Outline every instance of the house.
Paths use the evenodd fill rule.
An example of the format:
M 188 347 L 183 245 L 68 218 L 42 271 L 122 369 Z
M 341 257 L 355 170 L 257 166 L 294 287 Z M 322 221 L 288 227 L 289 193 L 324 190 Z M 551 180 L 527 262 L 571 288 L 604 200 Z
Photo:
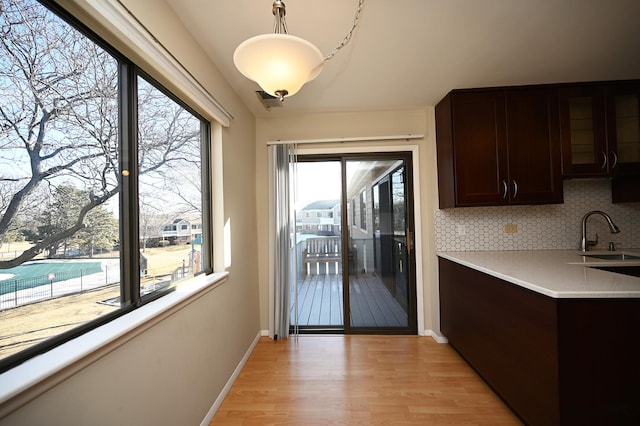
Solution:
M 308 204 L 296 213 L 296 224 L 297 232 L 304 234 L 327 235 L 339 235 L 341 227 L 340 210 L 340 200 L 319 200 Z
M 20 424 L 199 424 L 210 417 L 258 339 L 269 331 L 269 221 L 265 212 L 269 202 L 267 141 L 365 138 L 321 147 L 316 152 L 344 151 L 369 152 L 401 148 L 413 152 L 417 175 L 415 198 L 420 200 L 420 288 L 418 334 L 439 338 L 437 250 L 512 248 L 533 244 L 566 246 L 575 234 L 563 231 L 579 224 L 571 218 L 592 199 L 609 208 L 607 185 L 600 182 L 569 182 L 566 208 L 507 208 L 438 211 L 434 106 L 451 88 L 640 78 L 640 57 L 638 53 L 640 4 L 636 0 L 540 2 L 468 1 L 449 2 L 368 0 L 353 41 L 325 64 L 325 72 L 278 108 L 267 111 L 254 96 L 257 86 L 232 69 L 231 58 L 236 45 L 253 34 L 271 31 L 271 2 L 242 1 L 152 0 L 93 1 L 59 0 L 59 4 L 212 121 L 214 263 L 219 274 L 217 282 L 200 290 L 169 306 L 157 301 L 158 313 L 149 319 L 113 331 L 113 324 L 90 336 L 112 334 L 107 344 L 97 338 L 68 343 L 28 362 L 30 378 L 26 382 L 19 367 L 0 376 L 0 382 L 16 384 L 0 403 L 0 426 Z M 288 0 L 290 31 L 321 42 L 322 51 L 331 51 L 351 26 L 357 1 L 299 2 Z M 229 126 L 218 125 L 205 106 L 207 93 L 229 113 Z M 632 206 L 617 221 L 621 229 L 638 229 L 638 209 Z M 517 221 L 522 232 L 513 237 L 494 230 Z M 384 140 L 385 135 L 425 135 L 415 140 Z M 200 37 L 207 27 L 214 31 L 215 45 Z M 424 28 L 435 32 L 426 39 L 416 39 Z M 49 355 L 54 356 L 58 370 L 52 375 Z M 562 231 L 556 225 L 556 214 L 561 216 Z M 193 77 L 178 80 L 172 72 Z M 635 238 L 629 232 L 619 238 Z
M 202 225 L 201 221 L 190 221 L 186 219 L 176 218 L 169 224 L 163 225 L 160 238 L 158 239 L 167 241 L 171 244 L 185 244 L 195 240 L 202 235 Z

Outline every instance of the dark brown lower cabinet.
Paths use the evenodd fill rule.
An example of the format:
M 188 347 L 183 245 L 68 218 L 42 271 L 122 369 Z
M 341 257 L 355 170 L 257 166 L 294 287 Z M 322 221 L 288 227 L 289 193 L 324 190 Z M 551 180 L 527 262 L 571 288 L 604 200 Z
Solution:
M 451 344 L 526 424 L 534 425 L 640 425 L 640 299 L 554 299 L 445 259 L 439 258 L 441 331 Z

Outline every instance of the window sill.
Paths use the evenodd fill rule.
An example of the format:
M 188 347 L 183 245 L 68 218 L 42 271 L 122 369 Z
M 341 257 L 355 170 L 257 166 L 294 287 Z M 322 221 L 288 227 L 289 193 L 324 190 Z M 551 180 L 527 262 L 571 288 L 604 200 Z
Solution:
M 0 419 L 12 411 L 56 385 L 159 322 L 168 316 L 201 297 L 226 281 L 229 272 L 198 276 L 181 284 L 176 290 L 90 331 L 43 354 L 28 360 L 22 364 L 0 375 Z

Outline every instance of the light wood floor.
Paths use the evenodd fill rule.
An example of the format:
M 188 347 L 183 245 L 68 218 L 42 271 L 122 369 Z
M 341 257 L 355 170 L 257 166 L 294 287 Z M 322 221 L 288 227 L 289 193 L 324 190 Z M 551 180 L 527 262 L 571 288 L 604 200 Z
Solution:
M 407 336 L 316 336 L 304 335 L 274 342 L 268 338 L 261 339 L 210 425 L 302 425 L 306 426 L 344 425 L 521 425 L 520 421 L 449 345 L 436 343 L 429 337 Z

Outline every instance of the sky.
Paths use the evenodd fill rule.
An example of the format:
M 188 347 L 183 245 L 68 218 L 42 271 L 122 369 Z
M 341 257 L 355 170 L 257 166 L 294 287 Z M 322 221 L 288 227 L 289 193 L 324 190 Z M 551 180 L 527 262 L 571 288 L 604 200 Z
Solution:
M 295 203 L 295 207 L 298 211 L 311 202 L 321 200 L 336 199 L 340 199 L 341 193 L 341 174 L 339 161 L 333 161 L 329 162 L 301 162 L 297 164 L 297 187 Z

